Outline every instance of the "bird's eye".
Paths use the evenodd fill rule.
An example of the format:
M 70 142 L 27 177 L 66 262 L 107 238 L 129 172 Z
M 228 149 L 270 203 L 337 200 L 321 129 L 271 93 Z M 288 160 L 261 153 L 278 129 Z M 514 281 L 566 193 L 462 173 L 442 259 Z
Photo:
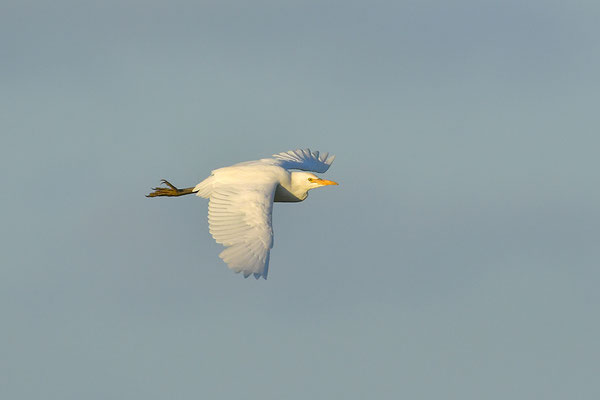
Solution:
M 314 178 L 310 178 L 309 176 L 308 181 L 311 182 L 315 179 Z

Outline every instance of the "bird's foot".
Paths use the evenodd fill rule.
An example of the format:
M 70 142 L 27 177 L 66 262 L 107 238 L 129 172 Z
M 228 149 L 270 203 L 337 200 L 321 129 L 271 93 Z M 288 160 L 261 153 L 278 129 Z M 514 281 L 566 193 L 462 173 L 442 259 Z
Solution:
M 168 196 L 179 196 L 188 194 L 192 194 L 191 188 L 179 189 L 166 180 L 162 178 L 161 183 L 166 185 L 169 187 L 157 187 L 151 189 L 154 191 L 145 196 L 147 197 Z

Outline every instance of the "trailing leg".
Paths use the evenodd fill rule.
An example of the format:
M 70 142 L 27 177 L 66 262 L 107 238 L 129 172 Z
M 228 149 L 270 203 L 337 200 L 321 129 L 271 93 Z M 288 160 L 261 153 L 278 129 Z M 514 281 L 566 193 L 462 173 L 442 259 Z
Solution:
M 191 194 L 193 194 L 193 187 L 181 189 L 176 188 L 176 187 L 166 180 L 162 178 L 161 182 L 169 187 L 157 187 L 151 189 L 154 191 L 145 196 L 147 197 L 168 196 L 174 197 Z

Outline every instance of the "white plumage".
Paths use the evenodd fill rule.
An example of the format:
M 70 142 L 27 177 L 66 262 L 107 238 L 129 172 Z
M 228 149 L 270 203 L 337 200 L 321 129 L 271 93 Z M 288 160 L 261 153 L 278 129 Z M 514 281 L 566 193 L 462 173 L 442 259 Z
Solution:
M 209 199 L 208 213 L 209 229 L 211 234 L 216 241 L 226 247 L 219 255 L 231 269 L 248 277 L 251 273 L 256 278 L 267 278 L 270 253 L 273 243 L 272 214 L 273 202 L 293 202 L 305 200 L 308 190 L 325 185 L 337 185 L 337 183 L 319 178 L 309 172 L 289 171 L 293 169 L 323 173 L 328 170 L 335 157 L 326 153 L 322 154 L 305 149 L 279 153 L 270 158 L 240 163 L 212 171 L 210 176 L 195 186 L 191 191 L 201 197 Z

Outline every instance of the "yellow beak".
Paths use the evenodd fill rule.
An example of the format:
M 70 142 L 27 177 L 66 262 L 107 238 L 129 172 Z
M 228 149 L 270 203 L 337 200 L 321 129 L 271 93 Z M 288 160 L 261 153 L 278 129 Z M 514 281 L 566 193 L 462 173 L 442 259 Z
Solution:
M 318 183 L 323 186 L 328 185 L 338 185 L 338 183 L 333 181 L 317 178 L 318 179 L 313 179 L 312 183 L 313 182 L 314 182 Z

